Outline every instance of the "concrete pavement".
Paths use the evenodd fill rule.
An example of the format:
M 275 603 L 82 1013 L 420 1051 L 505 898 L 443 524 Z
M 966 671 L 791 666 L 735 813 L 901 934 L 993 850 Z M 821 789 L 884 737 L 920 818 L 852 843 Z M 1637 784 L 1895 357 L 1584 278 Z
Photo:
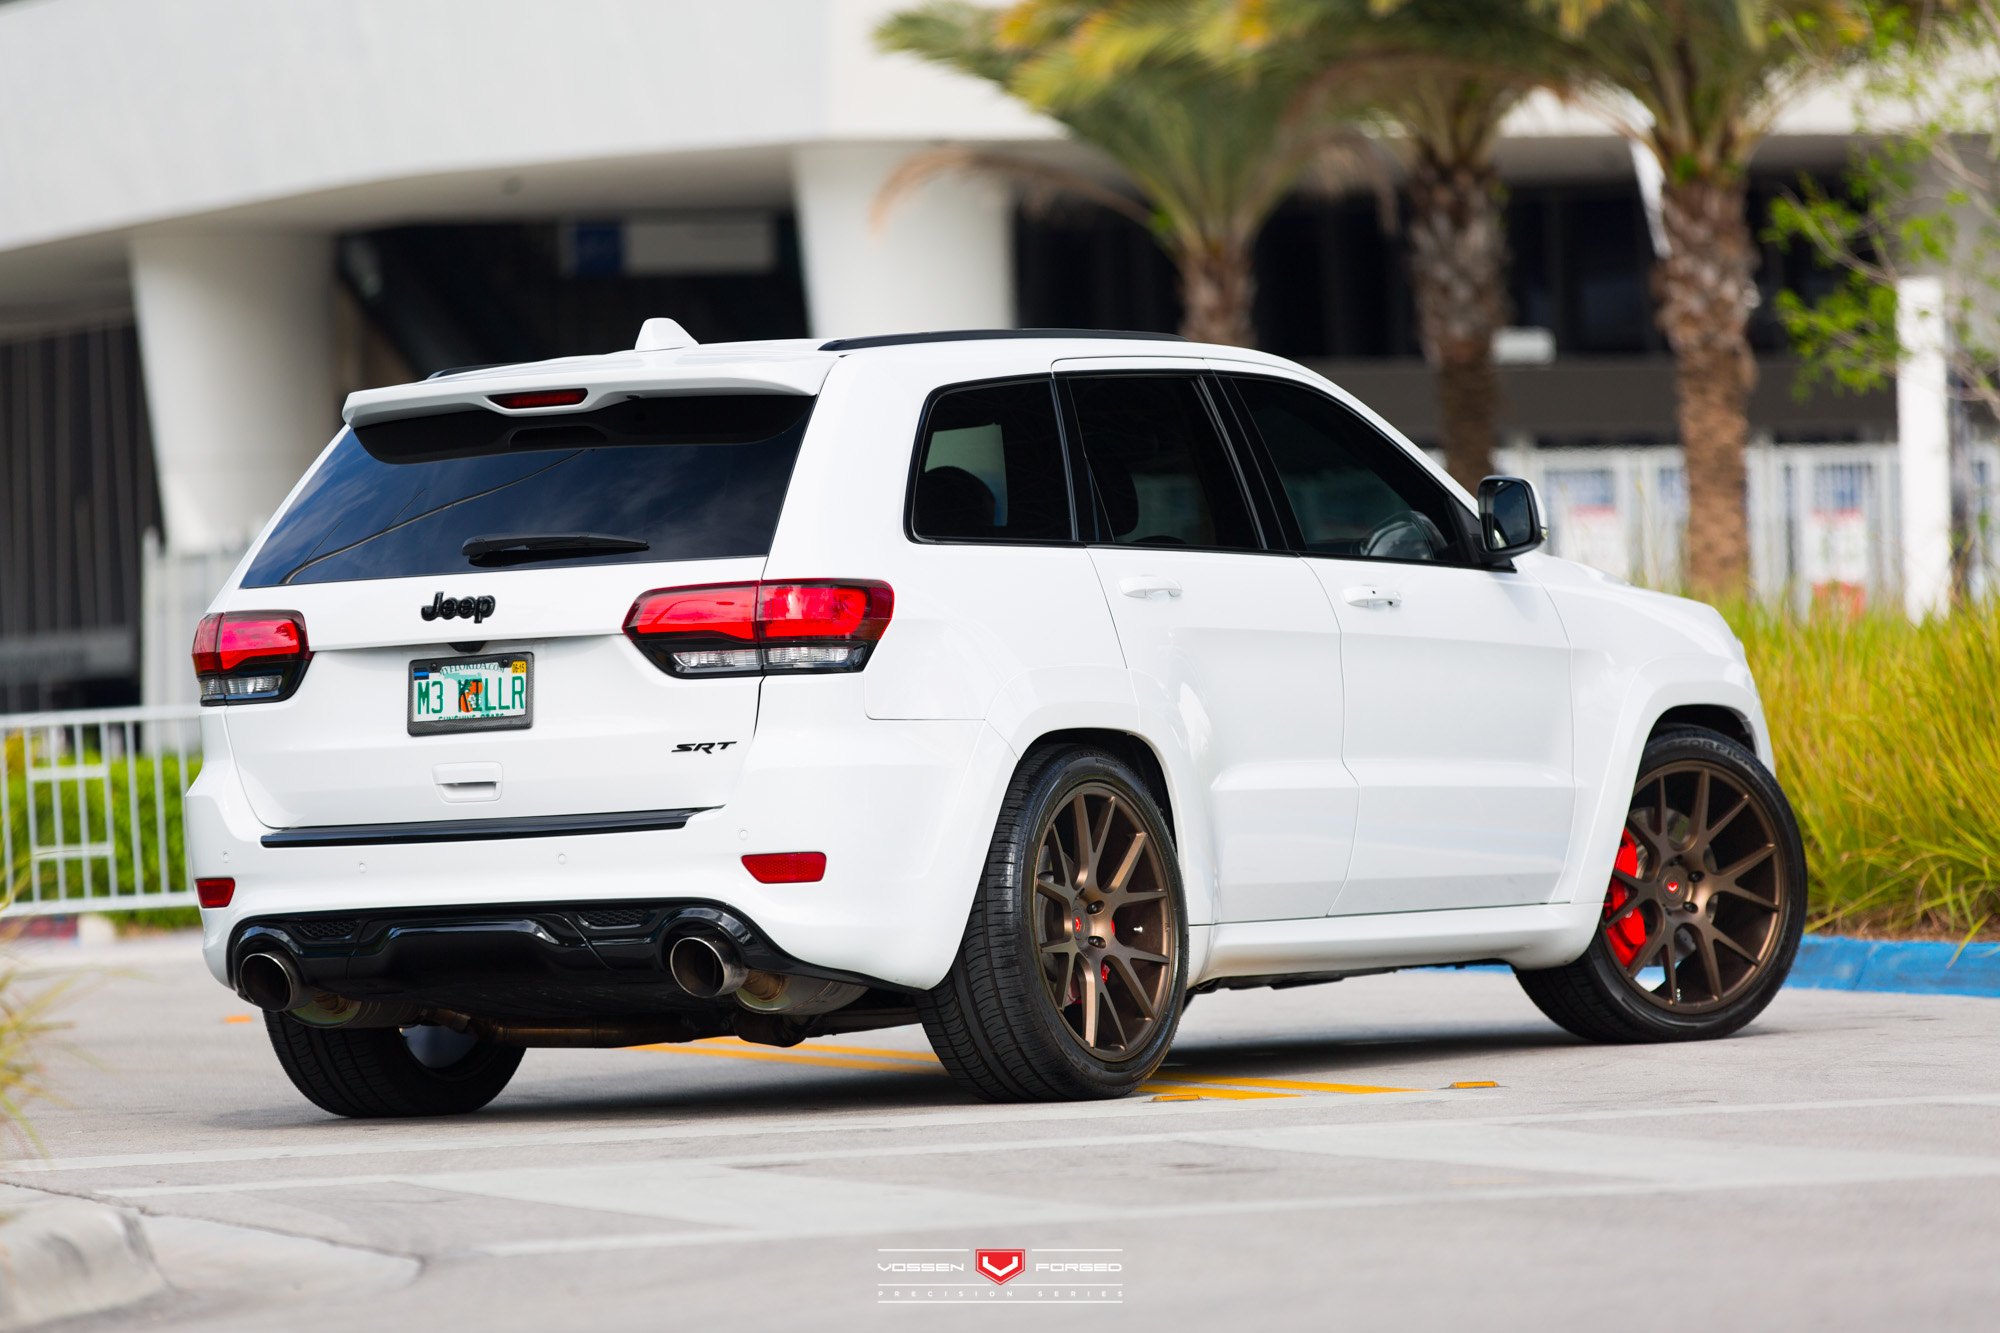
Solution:
M 1295 1326 L 1544 1328 L 1988 1327 L 1999 1304 L 2000 999 L 1789 991 L 1741 1038 L 1696 1046 L 1605 1049 L 1576 1043 L 1539 1017 L 1504 972 L 1415 972 L 1282 992 L 1219 993 L 1195 1001 L 1170 1064 L 1149 1096 L 1090 1106 L 991 1107 L 967 1100 L 942 1076 L 914 1028 L 773 1050 L 726 1042 L 608 1052 L 532 1050 L 511 1088 L 485 1112 L 456 1121 L 339 1122 L 290 1089 L 247 1008 L 202 972 L 190 938 L 110 950 L 116 970 L 79 969 L 53 1071 L 65 1103 L 36 1109 L 45 1155 L 0 1164 L 0 1209 L 50 1190 L 136 1208 L 176 1292 L 75 1327 L 298 1328 L 846 1328 Z

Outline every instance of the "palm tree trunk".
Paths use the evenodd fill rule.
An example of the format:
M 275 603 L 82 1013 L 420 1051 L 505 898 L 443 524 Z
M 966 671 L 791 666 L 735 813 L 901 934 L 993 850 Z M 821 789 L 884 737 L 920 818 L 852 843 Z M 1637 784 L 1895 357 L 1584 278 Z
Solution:
M 1501 391 L 1492 353 L 1493 336 L 1507 318 L 1504 279 L 1506 259 L 1499 178 L 1489 162 L 1445 164 L 1423 154 L 1413 166 L 1410 181 L 1410 259 L 1421 346 L 1437 378 L 1447 470 L 1470 490 L 1492 471 Z
M 1744 184 L 1734 178 L 1669 181 L 1663 189 L 1662 216 L 1669 251 L 1654 267 L 1658 321 L 1675 355 L 1677 414 L 1686 457 L 1688 512 L 1686 544 L 1688 578 L 1692 591 L 1709 598 L 1742 596 L 1748 592 L 1749 560 L 1745 457 L 1748 401 L 1757 370 L 1747 337 L 1747 321 L 1759 298 L 1753 276 L 1757 257 L 1746 213 Z
M 1182 335 L 1192 341 L 1248 347 L 1256 345 L 1251 316 L 1255 285 L 1250 242 L 1233 238 L 1206 239 L 1173 252 L 1179 271 L 1183 304 Z

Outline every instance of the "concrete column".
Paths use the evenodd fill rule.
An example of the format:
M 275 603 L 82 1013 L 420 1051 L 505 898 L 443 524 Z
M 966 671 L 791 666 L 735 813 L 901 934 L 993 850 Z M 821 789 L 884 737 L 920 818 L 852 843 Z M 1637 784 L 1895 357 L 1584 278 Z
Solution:
M 135 310 L 169 553 L 194 553 L 241 547 L 257 531 L 339 425 L 333 323 L 333 262 L 328 238 L 287 234 L 212 232 L 192 234 L 140 234 L 132 239 L 130 257 Z
M 810 145 L 795 151 L 793 167 L 810 321 L 814 336 L 833 337 L 952 328 L 1013 327 L 1015 321 L 1010 204 L 1005 190 L 995 183 L 957 176 L 934 179 L 896 202 L 879 228 L 870 219 L 881 184 L 919 146 Z
M 1897 334 L 1904 353 L 1897 377 L 1902 577 L 1906 612 L 1913 620 L 1946 612 L 1952 592 L 1950 403 L 1947 377 L 1943 282 L 1935 276 L 1906 277 L 1898 285 Z

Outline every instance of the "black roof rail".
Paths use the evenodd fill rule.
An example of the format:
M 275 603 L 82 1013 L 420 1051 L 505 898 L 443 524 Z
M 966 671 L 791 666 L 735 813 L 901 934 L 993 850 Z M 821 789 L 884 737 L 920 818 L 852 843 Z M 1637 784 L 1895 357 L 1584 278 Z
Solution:
M 834 339 L 820 344 L 820 350 L 837 352 L 894 346 L 961 341 L 1037 339 L 1082 339 L 1107 340 L 1188 341 L 1179 334 L 1133 331 L 1045 328 L 981 329 L 931 331 Z

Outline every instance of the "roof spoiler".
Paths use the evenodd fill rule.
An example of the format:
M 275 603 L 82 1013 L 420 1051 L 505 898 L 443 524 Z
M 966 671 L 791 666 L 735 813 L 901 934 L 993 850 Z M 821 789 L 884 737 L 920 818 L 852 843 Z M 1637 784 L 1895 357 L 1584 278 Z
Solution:
M 586 411 L 630 397 L 677 393 L 734 393 L 817 394 L 836 357 L 811 352 L 745 353 L 739 357 L 723 347 L 707 352 L 673 319 L 658 317 L 645 320 L 632 351 L 538 362 L 467 367 L 438 372 L 424 381 L 359 391 L 348 396 L 341 415 L 349 426 L 477 408 L 509 416 L 531 416 Z M 659 354 L 696 351 L 693 359 Z

